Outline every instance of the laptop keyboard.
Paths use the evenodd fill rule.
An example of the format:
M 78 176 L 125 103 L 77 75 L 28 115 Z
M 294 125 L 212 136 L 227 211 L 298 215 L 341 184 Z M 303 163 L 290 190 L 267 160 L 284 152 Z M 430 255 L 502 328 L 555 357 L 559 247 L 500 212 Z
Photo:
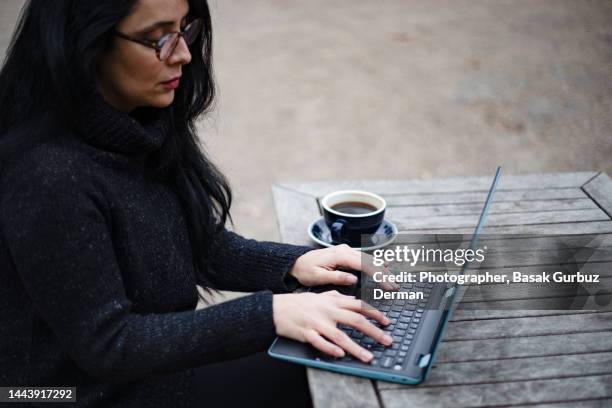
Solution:
M 404 367 L 412 345 L 423 317 L 433 286 L 429 283 L 405 283 L 400 286 L 402 291 L 423 291 L 423 299 L 417 300 L 400 299 L 390 300 L 376 300 L 371 302 L 371 306 L 375 307 L 386 315 L 390 321 L 389 326 L 383 326 L 371 318 L 367 319 L 376 326 L 382 329 L 394 339 L 391 346 L 387 347 L 377 342 L 372 338 L 353 328 L 345 325 L 339 325 L 339 328 L 349 335 L 359 345 L 371 351 L 374 357 L 369 364 L 373 366 L 400 370 Z M 360 361 L 347 353 L 340 361 Z

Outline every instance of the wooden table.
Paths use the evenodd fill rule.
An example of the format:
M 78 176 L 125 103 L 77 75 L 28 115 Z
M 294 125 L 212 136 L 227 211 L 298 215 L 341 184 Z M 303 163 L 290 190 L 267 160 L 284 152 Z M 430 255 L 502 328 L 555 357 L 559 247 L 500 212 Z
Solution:
M 418 387 L 375 381 L 308 368 L 308 378 L 315 407 L 420 407 L 439 406 L 464 407 L 537 405 L 542 407 L 563 406 L 599 407 L 612 405 L 612 312 L 564 311 L 506 311 L 471 313 L 457 311 L 450 322 L 429 379 Z M 401 233 L 472 233 L 492 178 L 490 176 L 425 180 L 287 183 L 275 184 L 273 191 L 282 241 L 296 244 L 311 244 L 306 232 L 308 224 L 320 214 L 315 199 L 338 189 L 362 189 L 375 192 L 386 198 L 389 204 L 388 217 L 397 224 Z M 575 234 L 580 233 L 612 234 L 612 182 L 606 174 L 593 172 L 503 175 L 484 232 L 495 233 Z

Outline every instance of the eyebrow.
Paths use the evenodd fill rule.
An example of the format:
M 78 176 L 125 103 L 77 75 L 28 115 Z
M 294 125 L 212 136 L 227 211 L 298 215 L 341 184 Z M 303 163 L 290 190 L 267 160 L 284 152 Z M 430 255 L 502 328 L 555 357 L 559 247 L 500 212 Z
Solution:
M 157 22 L 152 24 L 139 30 L 138 31 L 142 33 L 149 31 L 155 28 L 173 25 L 175 21 L 159 21 Z M 181 21 L 188 17 L 189 14 L 189 10 L 181 19 Z

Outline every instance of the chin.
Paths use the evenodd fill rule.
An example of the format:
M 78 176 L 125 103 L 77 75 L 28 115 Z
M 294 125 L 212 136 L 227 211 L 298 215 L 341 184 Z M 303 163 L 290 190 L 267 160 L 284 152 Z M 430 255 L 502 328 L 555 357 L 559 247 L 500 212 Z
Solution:
M 163 95 L 153 99 L 150 103 L 149 105 L 158 108 L 164 108 L 170 106 L 174 100 L 174 92 L 171 92 L 166 95 Z

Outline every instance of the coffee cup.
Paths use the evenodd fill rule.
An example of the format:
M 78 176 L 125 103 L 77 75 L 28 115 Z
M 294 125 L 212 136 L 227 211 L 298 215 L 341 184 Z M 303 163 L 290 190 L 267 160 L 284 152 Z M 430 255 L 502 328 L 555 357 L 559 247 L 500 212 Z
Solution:
M 321 200 L 321 205 L 325 222 L 330 230 L 333 245 L 334 244 L 347 244 L 354 247 L 360 247 L 362 235 L 372 235 L 377 231 L 383 221 L 386 208 L 386 201 L 378 195 L 370 192 L 358 190 L 345 190 L 333 192 L 327 195 Z

